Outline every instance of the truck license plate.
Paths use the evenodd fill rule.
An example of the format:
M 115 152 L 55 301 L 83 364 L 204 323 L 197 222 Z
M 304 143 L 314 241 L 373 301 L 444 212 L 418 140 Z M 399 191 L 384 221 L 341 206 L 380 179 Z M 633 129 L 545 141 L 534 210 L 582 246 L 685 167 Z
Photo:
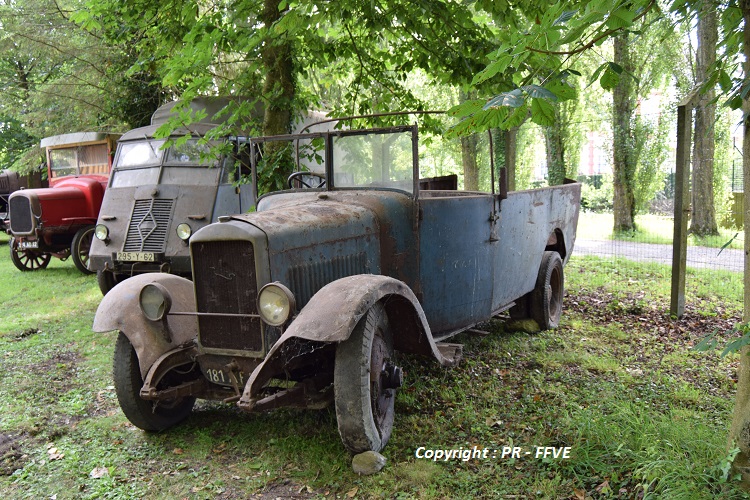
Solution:
M 117 252 L 116 256 L 116 260 L 120 261 L 133 262 L 152 262 L 156 261 L 156 254 L 152 252 Z
M 19 248 L 22 249 L 37 249 L 39 245 L 39 244 L 38 240 L 32 240 L 30 241 L 20 241 L 19 244 Z

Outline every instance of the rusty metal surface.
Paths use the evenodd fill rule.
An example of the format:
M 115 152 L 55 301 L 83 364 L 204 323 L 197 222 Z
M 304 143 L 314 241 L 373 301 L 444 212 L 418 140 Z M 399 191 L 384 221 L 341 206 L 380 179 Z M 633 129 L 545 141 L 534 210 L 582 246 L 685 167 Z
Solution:
M 198 323 L 196 316 L 180 315 L 169 315 L 164 322 L 152 322 L 145 318 L 139 306 L 139 295 L 142 288 L 149 283 L 158 282 L 168 290 L 172 298 L 172 310 L 180 312 L 195 312 L 195 302 L 192 282 L 184 278 L 164 273 L 153 273 L 134 277 L 117 285 L 102 299 L 95 316 L 93 326 L 94 332 L 120 331 L 127 336 L 137 353 L 142 375 L 145 378 L 150 368 L 159 357 L 185 343 L 194 341 L 198 334 Z
M 427 320 L 415 295 L 404 283 L 389 277 L 376 275 L 359 275 L 340 279 L 323 287 L 300 312 L 283 335 L 252 374 L 246 386 L 240 404 L 249 407 L 263 385 L 271 378 L 279 374 L 275 371 L 289 363 L 287 358 L 298 356 L 294 349 L 285 349 L 287 342 L 294 338 L 324 343 L 334 343 L 346 340 L 357 323 L 372 305 L 382 300 L 389 315 L 394 313 L 394 344 L 397 350 L 433 356 L 446 367 L 454 364 L 456 360 L 444 357 L 434 342 Z M 388 308 L 389 302 L 394 299 L 404 301 L 411 307 Z M 417 326 L 418 330 L 410 335 L 401 326 L 405 323 Z
M 396 350 L 435 357 L 444 366 L 455 364 L 461 355 L 461 345 L 437 342 L 490 318 L 533 289 L 544 250 L 557 250 L 566 261 L 574 245 L 580 195 L 579 184 L 501 194 L 454 191 L 455 179 L 433 179 L 422 186 L 448 188 L 443 190 L 407 190 L 366 188 L 337 189 L 332 181 L 325 189 L 292 190 L 269 194 L 259 199 L 257 212 L 229 217 L 194 232 L 190 242 L 195 284 L 167 275 L 145 275 L 120 283 L 105 298 L 96 314 L 95 330 L 120 329 L 135 346 L 146 382 L 142 396 L 151 400 L 189 394 L 235 402 L 248 411 L 291 405 L 308 406 L 328 402 L 336 345 L 346 339 L 369 308 L 380 302 L 387 313 Z M 297 307 L 287 324 L 274 328 L 261 323 L 255 301 L 262 286 L 277 280 L 293 293 Z M 165 323 L 153 324 L 140 315 L 137 296 L 142 286 L 156 279 L 175 294 L 173 312 Z M 205 382 L 184 379 L 180 386 L 156 389 L 162 377 L 172 369 L 189 365 Z M 332 164 L 326 164 L 328 176 L 332 178 Z

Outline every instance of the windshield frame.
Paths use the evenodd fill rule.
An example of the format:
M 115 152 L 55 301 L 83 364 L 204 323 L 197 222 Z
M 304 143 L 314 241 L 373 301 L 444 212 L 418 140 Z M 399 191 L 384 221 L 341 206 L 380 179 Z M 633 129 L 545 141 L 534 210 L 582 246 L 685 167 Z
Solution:
M 255 147 L 267 142 L 294 142 L 295 150 L 297 154 L 295 161 L 298 171 L 300 163 L 299 150 L 299 141 L 320 138 L 324 139 L 324 149 L 323 154 L 325 167 L 326 181 L 325 186 L 311 189 L 328 191 L 355 190 L 380 190 L 393 191 L 405 194 L 416 200 L 419 196 L 418 125 L 412 125 L 350 130 L 338 130 L 297 134 L 291 134 L 251 138 L 249 142 Z M 398 134 L 411 133 L 411 141 L 412 167 L 411 192 L 397 187 L 363 186 L 337 186 L 335 180 L 336 168 L 334 150 L 334 139 L 356 136 Z M 254 154 L 251 159 L 253 186 L 253 194 L 257 205 L 258 199 L 257 187 L 258 183 L 258 175 L 257 160 Z
M 225 161 L 225 154 L 220 153 L 212 164 L 205 164 L 200 162 L 177 162 L 172 159 L 170 153 L 173 149 L 175 142 L 180 137 L 171 137 L 167 139 L 161 139 L 144 135 L 140 138 L 119 143 L 113 164 L 108 187 L 113 187 L 117 177 L 117 173 L 158 168 L 156 180 L 153 185 L 161 185 L 165 174 L 165 168 L 217 169 L 217 185 L 221 184 L 224 177 Z M 155 153 L 158 161 L 152 161 L 137 165 L 119 166 L 122 150 L 126 145 L 144 143 L 148 144 Z M 209 144 L 209 150 L 215 147 L 219 148 L 223 145 L 221 140 L 211 140 Z M 204 138 L 196 137 L 187 140 L 196 142 Z M 235 140 L 239 138 L 232 137 L 224 140 Z M 154 150 L 155 144 L 159 144 L 158 149 Z

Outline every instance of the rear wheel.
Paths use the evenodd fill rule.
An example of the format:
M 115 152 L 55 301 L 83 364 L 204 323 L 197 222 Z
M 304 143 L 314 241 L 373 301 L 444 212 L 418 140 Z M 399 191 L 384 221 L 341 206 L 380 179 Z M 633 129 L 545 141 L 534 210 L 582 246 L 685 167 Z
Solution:
M 541 329 L 545 330 L 557 328 L 562 314 L 562 304 L 564 292 L 564 277 L 562 259 L 556 251 L 545 251 L 542 260 L 535 288 L 532 293 L 531 306 L 532 319 L 536 321 Z
M 115 273 L 111 271 L 106 270 L 97 271 L 97 282 L 101 292 L 102 292 L 102 295 L 106 295 L 112 288 L 124 280 L 128 276 L 121 274 Z
M 143 385 L 137 354 L 126 336 L 121 331 L 117 339 L 114 353 L 113 374 L 115 390 L 121 409 L 130 422 L 137 427 L 147 431 L 160 431 L 175 425 L 189 416 L 195 403 L 195 397 L 185 397 L 170 401 L 148 401 L 140 398 L 140 390 Z
M 344 446 L 353 453 L 382 450 L 389 440 L 393 426 L 396 389 L 402 384 L 402 370 L 393 363 L 393 340 L 384 308 L 379 304 L 375 304 L 361 319 L 348 339 L 337 346 L 335 361 L 334 378 L 335 405 L 339 432 Z
M 10 238 L 10 249 L 11 259 L 16 268 L 22 271 L 32 271 L 46 268 L 51 259 L 51 254 L 42 252 L 35 250 L 28 250 L 19 248 L 18 241 L 14 238 Z
M 74 237 L 71 246 L 71 253 L 74 264 L 78 270 L 85 274 L 92 274 L 95 272 L 88 268 L 89 254 L 93 237 L 95 226 L 88 226 L 79 230 Z

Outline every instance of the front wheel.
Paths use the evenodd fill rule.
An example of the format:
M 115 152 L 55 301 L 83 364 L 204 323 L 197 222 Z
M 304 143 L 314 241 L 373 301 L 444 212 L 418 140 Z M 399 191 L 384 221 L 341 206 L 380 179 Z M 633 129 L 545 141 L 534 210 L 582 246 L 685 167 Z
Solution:
M 394 406 L 396 390 L 402 383 L 402 371 L 393 362 L 393 340 L 384 308 L 379 303 L 369 309 L 359 322 L 348 339 L 337 346 L 334 373 L 334 395 L 337 420 L 340 436 L 345 447 L 353 453 L 382 450 L 390 439 L 394 418 Z
M 9 243 L 10 245 L 10 249 L 11 259 L 16 268 L 22 271 L 32 271 L 46 268 L 51 259 L 51 254 L 40 252 L 36 250 L 20 249 L 18 242 L 15 238 L 11 238 Z
M 74 264 L 78 270 L 85 274 L 92 274 L 95 272 L 88 268 L 89 255 L 94 232 L 96 226 L 87 226 L 77 231 L 72 241 L 71 248 L 71 253 Z
M 538 324 L 541 329 L 545 330 L 557 328 L 562 314 L 562 304 L 564 292 L 564 277 L 562 259 L 556 251 L 545 251 L 542 260 L 535 288 L 532 293 L 531 304 L 531 316 Z
M 112 271 L 105 270 L 97 271 L 97 282 L 101 292 L 102 292 L 102 295 L 106 295 L 112 288 L 122 281 L 127 278 L 127 275 L 116 273 Z
M 114 353 L 113 374 L 115 390 L 121 409 L 130 422 L 138 428 L 148 431 L 160 431 L 175 425 L 189 416 L 195 403 L 195 397 L 185 397 L 170 401 L 148 401 L 140 398 L 140 390 L 143 384 L 136 352 L 129 340 L 121 331 L 117 339 Z

